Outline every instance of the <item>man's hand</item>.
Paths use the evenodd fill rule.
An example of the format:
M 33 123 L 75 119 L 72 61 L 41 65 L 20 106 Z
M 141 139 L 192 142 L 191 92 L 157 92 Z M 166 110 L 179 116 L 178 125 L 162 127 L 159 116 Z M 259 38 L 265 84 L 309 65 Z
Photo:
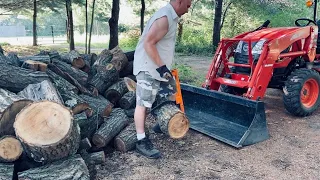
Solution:
M 168 69 L 166 65 L 164 65 L 156 69 L 159 73 L 160 75 L 160 77 L 167 79 L 174 77 L 173 76 L 170 70 Z

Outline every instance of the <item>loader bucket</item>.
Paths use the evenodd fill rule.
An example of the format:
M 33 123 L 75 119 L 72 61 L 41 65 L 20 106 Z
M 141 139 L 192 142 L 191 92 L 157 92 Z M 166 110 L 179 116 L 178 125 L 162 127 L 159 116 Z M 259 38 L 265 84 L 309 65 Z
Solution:
M 269 138 L 269 133 L 267 127 L 264 104 L 262 101 L 254 101 L 242 97 L 197 87 L 181 83 L 181 89 L 184 105 L 186 115 L 190 122 L 190 128 L 200 132 L 237 148 L 257 143 L 265 140 Z

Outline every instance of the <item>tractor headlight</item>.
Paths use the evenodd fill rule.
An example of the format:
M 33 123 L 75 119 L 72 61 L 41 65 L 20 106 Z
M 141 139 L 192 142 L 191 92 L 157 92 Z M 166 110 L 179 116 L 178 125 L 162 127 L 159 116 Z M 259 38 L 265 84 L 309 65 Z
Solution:
M 261 54 L 263 46 L 263 44 L 264 44 L 266 40 L 259 40 L 254 46 L 252 50 L 252 54 Z

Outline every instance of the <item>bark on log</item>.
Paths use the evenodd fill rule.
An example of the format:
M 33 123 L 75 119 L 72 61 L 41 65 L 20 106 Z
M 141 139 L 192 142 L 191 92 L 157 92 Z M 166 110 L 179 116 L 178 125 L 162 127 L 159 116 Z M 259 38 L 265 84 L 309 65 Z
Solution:
M 129 118 L 126 115 L 123 109 L 117 108 L 115 108 L 110 115 L 96 132 L 93 136 L 92 139 L 93 144 L 95 144 L 98 148 L 100 147 L 104 147 L 118 134 L 127 126 L 129 122 Z
M 79 92 L 79 89 L 72 84 L 70 83 L 66 80 L 49 69 L 47 69 L 46 72 L 54 84 L 57 89 L 61 94 L 62 90 L 64 92 L 72 92 L 76 94 L 80 93 Z
M 43 162 L 45 163 L 63 158 L 75 154 L 79 148 L 80 138 L 80 129 L 77 123 L 73 119 L 71 111 L 65 107 L 57 103 L 48 101 L 43 101 L 39 102 L 35 102 L 27 106 L 18 114 L 14 123 L 14 128 L 17 136 L 21 142 L 28 156 L 35 160 L 37 162 Z
M 20 67 L 21 65 L 20 60 L 17 55 L 16 53 L 10 52 L 9 52 L 7 56 L 7 60 L 8 59 L 10 63 L 7 63 L 12 65 L 15 66 Z
M 128 77 L 124 77 L 123 79 L 127 87 L 128 91 L 136 91 L 136 86 L 137 86 L 135 81 Z
M 125 114 L 130 118 L 134 118 L 135 108 L 131 108 L 129 109 L 125 109 Z
M 79 154 L 77 154 L 72 156 L 67 159 L 62 159 L 58 161 L 53 162 L 37 168 L 29 169 L 29 170 L 18 173 L 18 175 L 19 179 L 23 180 L 24 179 L 35 179 L 56 180 L 88 180 L 90 179 L 89 172 L 84 160 L 83 159 Z
M 56 50 L 52 51 L 40 50 L 40 53 L 35 56 L 38 56 L 49 55 L 51 62 L 54 60 L 58 60 L 61 59 L 60 55 Z
M 82 156 L 87 165 L 87 166 L 92 165 L 94 165 L 103 164 L 105 161 L 106 160 L 104 151 L 98 151 L 100 152 L 88 153 L 84 153 Z
M 128 51 L 130 52 L 125 52 L 125 54 L 129 62 L 134 60 L 134 55 L 135 51 Z
M 17 160 L 21 155 L 23 151 L 22 145 L 21 145 L 20 141 L 13 136 L 2 136 L 0 139 L 0 162 L 3 163 L 13 162 Z
M 1 68 L 0 75 L 0 88 L 3 88 L 16 93 L 22 90 L 30 84 L 39 83 L 45 80 L 49 80 L 49 78 L 47 74 L 43 72 L 34 71 L 27 69 L 25 69 L 6 64 L 0 64 L 0 70 Z
M 45 80 L 40 83 L 34 84 L 29 84 L 25 89 L 18 93 L 18 95 L 34 101 L 39 101 L 46 100 L 55 102 L 60 104 L 64 104 L 62 99 L 59 93 L 51 82 L 52 81 Z
M 94 63 L 92 67 L 95 68 L 97 66 L 106 66 L 111 61 L 113 56 L 111 52 L 109 51 L 111 50 L 105 49 L 98 55 L 98 56 L 96 61 Z
M 88 117 L 92 116 L 93 112 L 92 108 L 90 108 L 89 104 L 83 99 L 81 97 L 74 93 L 69 91 L 62 90 L 61 89 L 60 94 L 64 102 L 64 105 L 72 110 L 73 114 L 78 114 L 84 112 L 86 113 L 87 117 Z
M 90 140 L 87 138 L 85 138 L 80 141 L 79 150 L 78 151 L 86 150 L 84 151 L 86 151 L 92 147 Z
M 98 58 L 97 54 L 93 53 L 89 53 L 91 54 L 81 54 L 81 56 L 85 61 L 86 65 L 88 65 L 90 67 L 93 65 Z
M 156 109 L 153 112 L 156 119 L 160 126 L 161 131 L 168 135 L 172 138 L 176 139 L 184 137 L 187 132 L 189 129 L 189 121 L 183 112 L 176 106 L 174 102 L 172 103 L 166 103 L 162 105 Z
M 51 62 L 50 57 L 49 55 L 35 55 L 37 56 L 32 56 L 20 57 L 19 60 L 20 58 L 20 62 L 22 65 L 25 61 L 29 60 L 33 61 L 40 62 L 47 64 L 49 64 Z
M 14 102 L 20 100 L 24 99 L 24 98 L 16 94 L 11 92 L 4 89 L 1 89 L 0 87 L 0 116 L 4 111 L 4 110 Z
M 130 91 L 128 92 L 122 96 L 120 100 L 119 101 L 119 106 L 123 109 L 128 109 L 133 108 L 136 102 L 136 92 L 134 91 Z
M 48 65 L 48 68 L 58 75 L 62 77 L 69 82 L 78 88 L 81 93 L 93 96 L 95 95 L 82 85 L 75 79 L 67 73 L 62 71 L 62 70 L 55 65 L 51 63 L 51 64 Z
M 0 180 L 9 180 L 13 179 L 14 165 L 12 164 L 0 164 Z
M 105 91 L 104 96 L 107 99 L 112 103 L 115 105 L 119 103 L 118 102 L 125 93 L 128 92 L 128 89 L 126 84 L 124 80 L 122 78 L 121 80 L 117 82 L 111 86 Z
M 47 64 L 44 63 L 31 60 L 26 60 L 26 62 L 25 60 L 21 66 L 22 68 L 29 69 L 35 71 L 40 71 L 45 72 L 47 68 Z
M 94 97 L 93 97 L 86 95 L 81 94 L 80 97 L 81 98 L 85 100 L 89 105 L 94 112 L 94 114 L 97 113 L 102 117 L 108 117 L 110 114 L 114 105 L 102 96 Z
M 129 75 L 133 75 L 133 61 L 129 61 L 125 67 L 120 71 L 119 75 L 121 78 L 125 77 Z
M 124 153 L 125 152 L 131 151 L 131 150 L 135 149 L 135 145 L 138 140 L 137 141 L 135 125 L 136 124 L 132 123 L 129 125 L 116 136 L 114 141 L 115 147 L 117 150 Z
M 110 51 L 113 55 L 112 60 L 110 62 L 115 65 L 116 65 L 116 67 L 119 72 L 124 69 L 127 65 L 128 64 L 128 60 L 126 56 L 123 52 L 119 47 L 120 46 L 116 46 L 116 47 L 110 50 Z
M 88 75 L 84 72 L 79 69 L 72 67 L 71 65 L 61 61 L 53 61 L 53 64 L 57 66 L 61 71 L 68 74 L 75 79 L 82 85 L 86 85 L 88 77 Z
M 95 68 L 97 69 L 91 68 L 91 70 L 88 79 L 88 85 L 92 86 L 96 88 L 100 94 L 104 94 L 105 91 L 113 84 L 119 79 L 119 74 L 115 67 L 111 64 L 110 63 L 106 65 L 97 65 Z
M 82 69 L 85 65 L 85 61 L 84 60 L 78 52 L 74 50 L 73 50 L 69 52 L 69 58 L 72 65 L 73 66 L 80 69 L 81 67 Z
M 83 124 L 80 132 L 81 134 L 81 138 L 85 138 L 92 139 L 92 137 L 93 135 L 103 122 L 103 118 L 101 117 L 96 113 L 95 114 L 87 119 L 87 121 L 84 125 Z

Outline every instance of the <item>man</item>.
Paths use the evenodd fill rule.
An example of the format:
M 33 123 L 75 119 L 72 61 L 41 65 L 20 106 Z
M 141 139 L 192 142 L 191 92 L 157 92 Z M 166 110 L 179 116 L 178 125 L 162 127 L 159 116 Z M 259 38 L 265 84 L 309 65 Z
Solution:
M 136 150 L 143 155 L 149 158 L 160 158 L 160 152 L 154 148 L 152 142 L 146 137 L 144 129 L 146 116 L 146 108 L 151 108 L 154 102 L 159 90 L 161 82 L 168 82 L 172 75 L 170 69 L 172 65 L 174 55 L 175 47 L 177 25 L 179 17 L 188 12 L 191 5 L 191 0 L 171 0 L 168 4 L 157 11 L 150 19 L 144 29 L 142 36 L 141 36 L 135 51 L 134 59 L 133 72 L 137 79 L 136 100 L 136 107 L 134 117 L 138 141 L 136 145 Z

